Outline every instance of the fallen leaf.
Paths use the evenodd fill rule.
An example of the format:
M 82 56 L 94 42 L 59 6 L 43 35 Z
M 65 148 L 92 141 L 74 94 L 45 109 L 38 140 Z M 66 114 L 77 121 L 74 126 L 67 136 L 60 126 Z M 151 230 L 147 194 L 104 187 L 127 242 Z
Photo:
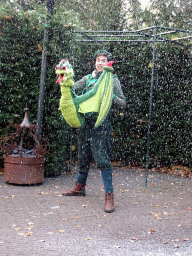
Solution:
M 62 205 L 65 203 L 63 202 L 59 203 Z
M 24 229 L 29 230 L 30 230 L 35 227 L 33 226 L 31 226 Z
M 51 209 L 58 209 L 60 207 L 58 206 L 53 206 L 55 207 L 51 207 Z
M 16 229 L 15 227 L 15 231 L 18 231 L 22 228 L 17 227 Z
M 149 229 L 148 233 L 150 234 L 154 234 L 152 233 L 156 232 L 158 231 L 152 228 L 150 229 Z
M 6 199 L 11 199 L 15 197 L 15 195 L 10 195 L 10 196 L 3 198 Z
M 178 242 L 180 240 L 178 239 L 174 239 L 170 241 L 174 242 Z
M 23 235 L 27 236 L 30 236 L 34 233 L 32 232 L 28 232 Z
M 34 233 L 32 232 L 28 232 L 24 233 L 19 233 L 17 234 L 23 237 L 30 236 Z
M 92 240 L 92 238 L 84 238 L 84 240 Z
M 58 233 L 64 233 L 66 231 L 62 229 L 58 231 L 60 232 Z
M 155 207 L 159 207 L 159 205 L 154 204 L 151 206 Z
M 24 233 L 18 233 L 18 235 L 23 236 L 24 236 Z
M 135 242 L 136 241 L 139 239 L 135 237 L 132 237 L 131 240 Z

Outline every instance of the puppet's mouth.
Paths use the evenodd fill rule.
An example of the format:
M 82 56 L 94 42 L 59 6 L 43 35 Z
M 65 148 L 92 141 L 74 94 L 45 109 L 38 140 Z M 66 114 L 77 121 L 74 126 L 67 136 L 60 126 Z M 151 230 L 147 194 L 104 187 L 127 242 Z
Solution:
M 59 74 L 58 77 L 59 75 L 58 81 L 57 79 L 56 84 L 59 83 L 60 84 L 65 75 L 66 74 Z

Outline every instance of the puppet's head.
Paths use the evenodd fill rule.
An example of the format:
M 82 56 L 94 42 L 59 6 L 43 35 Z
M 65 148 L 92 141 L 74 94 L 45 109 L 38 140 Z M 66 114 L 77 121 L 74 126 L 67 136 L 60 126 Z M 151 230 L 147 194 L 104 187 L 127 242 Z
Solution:
M 63 59 L 63 61 L 62 59 L 58 65 L 56 65 L 55 70 L 56 75 L 59 77 L 57 81 L 55 82 L 61 84 L 67 80 L 72 78 L 74 74 L 73 69 L 71 65 L 68 60 Z

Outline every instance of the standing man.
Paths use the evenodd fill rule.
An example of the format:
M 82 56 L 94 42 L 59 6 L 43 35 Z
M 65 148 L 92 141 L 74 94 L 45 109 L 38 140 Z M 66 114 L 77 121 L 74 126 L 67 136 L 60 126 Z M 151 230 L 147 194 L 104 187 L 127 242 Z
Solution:
M 105 192 L 105 206 L 104 210 L 109 213 L 114 211 L 114 198 L 113 191 L 112 172 L 112 168 L 110 160 L 111 156 L 111 135 L 112 129 L 108 115 L 101 125 L 96 128 L 94 126 L 97 119 L 98 113 L 94 112 L 89 112 L 85 114 L 85 120 L 82 126 L 78 130 L 79 152 L 78 158 L 79 162 L 79 170 L 75 187 L 71 191 L 62 193 L 62 195 L 67 196 L 86 196 L 85 187 L 92 158 L 93 156 L 98 167 L 101 171 Z M 104 50 L 99 50 L 94 54 L 95 62 L 95 69 L 92 74 L 85 76 L 80 80 L 76 82 L 74 86 L 75 91 L 79 96 L 87 92 L 93 88 L 103 71 L 104 66 L 107 66 L 108 62 L 112 60 L 112 57 L 110 53 Z M 126 106 L 126 101 L 121 88 L 120 82 L 116 75 L 113 75 L 113 98 L 112 107 L 117 107 L 122 109 Z

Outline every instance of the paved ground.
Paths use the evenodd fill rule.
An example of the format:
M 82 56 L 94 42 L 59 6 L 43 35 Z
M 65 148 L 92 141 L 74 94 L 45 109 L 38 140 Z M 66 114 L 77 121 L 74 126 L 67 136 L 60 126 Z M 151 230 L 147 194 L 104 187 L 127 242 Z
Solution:
M 67 256 L 86 255 L 93 256 L 104 255 L 153 256 L 175 255 L 179 256 L 192 255 L 192 180 L 166 174 L 154 173 L 149 172 L 148 187 L 145 187 L 145 173 L 141 171 L 115 168 L 114 173 L 115 203 L 116 208 L 114 213 L 107 214 L 103 211 L 104 205 L 104 194 L 102 181 L 99 171 L 93 167 L 89 175 L 86 189 L 87 193 L 87 197 L 64 197 L 59 194 L 70 188 L 74 185 L 76 178 L 75 167 L 71 174 L 63 175 L 57 178 L 46 178 L 43 184 L 36 186 L 20 186 L 5 184 L 3 180 L 3 174 L 0 178 L 0 256 L 30 255 L 55 256 L 65 255 Z

